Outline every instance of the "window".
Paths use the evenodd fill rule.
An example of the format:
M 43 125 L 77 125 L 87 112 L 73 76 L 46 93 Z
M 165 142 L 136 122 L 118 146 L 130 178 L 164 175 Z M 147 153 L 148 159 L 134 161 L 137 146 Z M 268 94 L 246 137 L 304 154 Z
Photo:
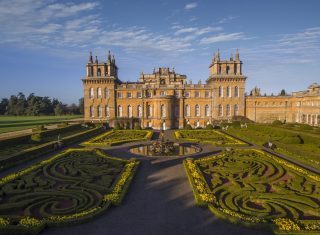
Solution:
M 178 117 L 179 115 L 179 106 L 175 106 L 174 109 L 175 116 Z
M 102 116 L 102 108 L 103 107 L 99 106 L 97 108 L 98 113 L 98 117 L 101 118 Z
M 239 97 L 239 90 L 238 86 L 235 86 L 234 91 L 234 95 L 235 97 Z
M 118 107 L 118 116 L 121 117 L 122 117 L 122 106 L 120 104 Z
M 105 88 L 105 98 L 109 98 L 109 92 L 108 88 Z
M 185 116 L 190 116 L 190 106 L 187 104 L 185 107 Z
M 94 98 L 94 90 L 95 89 L 91 88 L 89 90 L 89 98 L 92 99 Z
M 99 67 L 97 70 L 97 76 L 101 76 L 101 69 Z
M 223 97 L 223 87 L 221 86 L 219 86 L 219 97 Z
M 200 97 L 200 93 L 201 92 L 197 91 L 195 93 L 195 98 L 199 98 Z
M 109 106 L 107 106 L 105 107 L 106 117 L 110 117 L 110 110 Z
M 146 92 L 146 97 L 149 98 L 153 97 L 152 96 L 151 92 L 149 91 Z
M 227 92 L 226 96 L 227 94 L 227 97 L 231 97 L 231 87 L 228 86 L 226 92 Z
M 137 92 L 137 98 L 142 98 L 142 93 L 141 92 Z
M 200 107 L 197 103 L 197 105 L 195 105 L 195 116 L 200 116 Z
M 142 117 L 142 109 L 141 105 L 138 105 L 137 110 L 138 117 Z
M 152 117 L 152 106 L 151 105 L 147 105 L 147 117 Z
M 229 104 L 227 104 L 226 107 L 226 116 L 231 116 L 231 109 Z
M 220 104 L 218 107 L 218 116 L 221 117 L 223 116 L 223 106 Z
M 160 94 L 160 96 L 165 96 L 166 95 L 165 91 L 161 91 Z
M 210 109 L 209 105 L 205 105 L 205 116 L 208 116 L 206 117 L 210 116 Z
M 210 96 L 210 95 L 209 91 L 205 91 L 205 98 L 209 98 Z
M 130 104 L 128 107 L 128 111 L 127 109 L 128 113 L 128 117 L 131 118 L 132 116 L 132 107 Z
M 118 98 L 122 98 L 122 93 L 120 92 L 118 92 L 117 95 Z
M 185 92 L 185 97 L 188 98 L 190 97 L 190 92 Z
M 132 98 L 132 96 L 131 92 L 127 92 L 127 98 Z
M 226 74 L 229 74 L 230 68 L 228 65 L 226 68 Z
M 97 98 L 101 98 L 102 94 L 101 88 L 99 88 L 101 87 L 97 88 Z
M 92 106 L 90 106 L 90 117 L 94 117 L 94 107 Z
M 160 107 L 161 118 L 162 117 L 166 117 L 166 108 L 164 104 L 163 103 Z
M 175 89 L 174 93 L 175 97 L 179 97 L 179 91 L 176 91 Z
M 238 106 L 236 103 L 234 106 L 234 116 L 238 116 Z

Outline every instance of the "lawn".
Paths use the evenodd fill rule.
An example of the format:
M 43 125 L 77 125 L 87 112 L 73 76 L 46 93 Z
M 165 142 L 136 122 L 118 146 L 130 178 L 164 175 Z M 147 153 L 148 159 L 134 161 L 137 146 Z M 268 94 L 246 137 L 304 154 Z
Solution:
M 147 140 L 151 138 L 153 133 L 152 131 L 146 130 L 113 130 L 106 133 L 93 138 L 81 144 L 81 145 L 86 146 L 99 147 L 110 146 L 123 143 L 137 141 Z
M 52 124 L 60 123 L 63 122 L 74 119 L 82 118 L 82 116 L 80 115 L 67 115 L 63 116 L 0 116 L 0 133 L 2 133 L 27 129 L 33 128 L 39 125 Z
M 229 128 L 226 132 L 239 137 L 245 140 L 256 144 L 261 145 L 265 143 L 269 140 L 276 144 L 277 148 L 274 150 L 304 164 L 320 169 L 320 136 L 315 134 L 311 134 L 307 131 L 300 130 L 299 132 L 291 130 L 288 130 L 284 127 L 277 127 L 269 125 L 253 124 L 249 124 L 247 128 Z
M 212 130 L 178 130 L 180 131 L 175 131 L 175 135 L 176 139 L 180 140 L 197 142 L 208 143 L 217 146 L 242 146 L 247 144 L 243 142 L 224 134 L 224 133 L 218 131 Z
M 31 166 L 19 172 L 14 173 L 0 179 L 0 229 L 6 231 L 10 230 L 19 231 L 23 228 L 30 231 L 37 231 L 42 229 L 46 225 L 61 225 L 69 223 L 75 223 L 92 219 L 96 215 L 103 212 L 113 204 L 118 205 L 121 201 L 132 178 L 138 162 L 134 160 L 126 160 L 110 157 L 100 151 L 95 150 L 75 149 L 69 149 L 40 163 Z
M 217 216 L 228 220 L 234 222 L 254 227 L 271 227 L 278 233 L 288 230 L 288 234 L 299 234 L 301 230 L 311 230 L 320 232 L 320 178 L 319 176 L 275 156 L 266 153 L 260 150 L 247 149 L 249 150 L 239 150 L 227 151 L 215 156 L 194 160 L 188 159 L 183 162 L 186 170 L 196 198 L 197 204 L 203 206 L 208 206 L 211 211 Z

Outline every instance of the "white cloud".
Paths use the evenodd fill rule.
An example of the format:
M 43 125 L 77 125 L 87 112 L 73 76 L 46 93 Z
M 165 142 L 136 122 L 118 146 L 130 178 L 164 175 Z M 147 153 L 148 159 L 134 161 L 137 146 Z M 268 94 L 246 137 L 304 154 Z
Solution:
M 191 3 L 185 5 L 185 10 L 190 10 L 195 8 L 199 5 L 195 2 Z
M 233 16 L 229 16 L 224 18 L 223 18 L 217 22 L 220 24 L 222 24 L 235 19 L 237 18 Z
M 246 38 L 243 32 L 238 32 L 236 33 L 230 33 L 228 34 L 222 33 L 215 36 L 207 37 L 205 37 L 200 40 L 200 44 L 211 44 L 219 42 L 224 42 L 228 41 L 241 40 L 246 39 Z
M 197 27 L 183 27 L 179 26 L 181 27 L 171 27 L 174 29 L 178 29 L 175 33 L 175 35 L 179 35 L 184 34 L 191 33 L 195 35 L 200 35 L 205 34 L 210 32 L 219 31 L 220 31 L 224 28 L 220 27 L 205 27 L 201 28 Z

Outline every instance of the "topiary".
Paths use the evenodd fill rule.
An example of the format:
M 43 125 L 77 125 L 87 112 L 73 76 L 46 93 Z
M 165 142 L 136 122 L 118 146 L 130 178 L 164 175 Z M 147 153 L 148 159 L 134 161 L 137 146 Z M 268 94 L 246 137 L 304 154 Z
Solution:
M 272 125 L 278 126 L 284 124 L 279 120 L 274 120 L 272 123 Z
M 40 132 L 36 133 L 31 135 L 31 140 L 34 142 L 42 142 L 43 140 L 43 134 Z
M 184 129 L 187 130 L 192 130 L 193 129 L 191 125 L 189 124 L 187 124 Z
M 209 124 L 204 128 L 208 130 L 213 130 L 214 128 L 212 124 Z

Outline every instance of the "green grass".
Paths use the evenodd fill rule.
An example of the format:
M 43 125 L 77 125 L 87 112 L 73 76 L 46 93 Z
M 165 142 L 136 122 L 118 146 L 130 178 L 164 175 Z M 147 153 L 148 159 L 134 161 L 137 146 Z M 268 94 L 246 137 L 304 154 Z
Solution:
M 289 130 L 284 127 L 276 127 L 269 125 L 253 124 L 249 124 L 247 128 L 229 128 L 227 132 L 255 144 L 261 145 L 265 143 L 270 139 L 278 147 L 275 151 L 285 155 L 297 161 L 315 168 L 320 169 L 320 136 L 313 133 L 309 133 L 309 131 L 297 131 L 289 129 Z
M 8 227 L 25 227 L 29 229 L 46 225 L 60 225 L 68 223 L 75 223 L 85 220 L 93 219 L 92 217 L 106 210 L 111 205 L 119 205 L 132 178 L 138 162 L 134 160 L 127 160 L 111 157 L 102 152 L 97 150 L 77 149 L 68 149 L 68 150 L 27 168 L 19 172 L 14 173 L 0 179 L 0 222 L 4 220 L 9 221 Z M 36 226 L 31 226 L 25 223 L 26 218 L 31 218 Z M 0 230 L 6 228 L 0 225 Z
M 39 125 L 52 124 L 60 123 L 66 121 L 79 118 L 83 118 L 82 117 L 81 115 L 66 115 L 64 116 L 0 116 L 0 133 L 4 133 L 8 132 L 21 130 L 33 128 Z
M 196 160 L 188 159 L 183 161 L 198 204 L 209 207 L 211 211 L 219 217 L 229 220 L 236 223 L 252 226 L 261 225 L 275 225 L 275 219 L 282 218 L 289 219 L 299 226 L 301 230 L 309 230 L 309 226 L 319 224 L 320 220 L 320 177 L 317 175 L 277 157 L 266 153 L 260 150 L 248 149 L 242 150 L 227 151 L 217 155 Z M 320 231 L 319 225 L 316 232 Z

